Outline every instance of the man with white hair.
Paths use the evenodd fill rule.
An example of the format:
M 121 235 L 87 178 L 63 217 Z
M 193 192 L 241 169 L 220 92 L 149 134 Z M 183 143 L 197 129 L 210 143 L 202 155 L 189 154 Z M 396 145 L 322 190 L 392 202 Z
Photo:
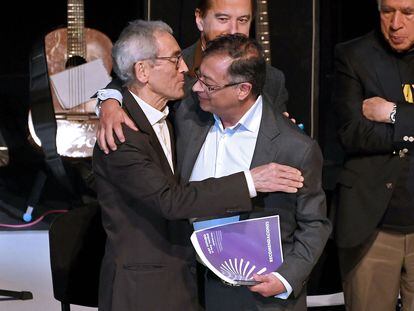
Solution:
M 335 108 L 339 118 L 339 137 L 346 153 L 345 163 L 339 179 L 338 207 L 336 215 L 336 235 L 347 310 L 395 310 L 398 295 L 401 295 L 403 310 L 414 310 L 414 107 L 413 103 L 414 77 L 414 0 L 378 0 L 380 16 L 380 31 L 374 31 L 364 36 L 337 46 L 335 62 L 336 68 Z

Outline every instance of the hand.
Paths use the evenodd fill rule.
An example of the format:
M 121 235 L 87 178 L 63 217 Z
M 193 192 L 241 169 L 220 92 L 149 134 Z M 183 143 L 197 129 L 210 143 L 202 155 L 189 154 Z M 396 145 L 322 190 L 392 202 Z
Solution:
M 287 291 L 286 290 L 286 289 L 282 282 L 273 274 L 269 273 L 271 274 L 263 275 L 255 275 L 253 276 L 254 280 L 261 282 L 262 283 L 252 286 L 250 286 L 249 289 L 250 291 L 259 293 L 260 294 L 265 297 L 275 296 L 280 294 Z
M 387 101 L 380 97 L 373 97 L 364 100 L 362 107 L 362 112 L 365 117 L 371 121 L 387 123 L 391 123 L 390 116 L 391 111 L 392 113 L 394 103 Z
M 289 117 L 289 113 L 287 112 L 283 112 L 283 115 L 287 117 L 288 119 Z M 292 123 L 296 124 L 296 120 L 293 118 L 291 118 L 289 119 L 293 122 Z
M 133 130 L 138 131 L 138 129 L 133 122 L 119 105 L 118 101 L 114 99 L 107 99 L 101 103 L 100 120 L 97 132 L 97 141 L 99 146 L 101 150 L 108 154 L 108 145 L 111 150 L 115 151 L 117 148 L 113 135 L 114 131 L 120 142 L 124 142 L 125 140 L 122 129 L 122 123 L 124 123 Z
M 304 179 L 300 171 L 295 168 L 288 166 L 275 163 L 271 163 L 254 168 L 250 171 L 255 185 L 256 191 L 261 192 L 276 192 L 278 191 L 290 193 L 296 193 L 298 189 L 303 187 L 303 183 Z

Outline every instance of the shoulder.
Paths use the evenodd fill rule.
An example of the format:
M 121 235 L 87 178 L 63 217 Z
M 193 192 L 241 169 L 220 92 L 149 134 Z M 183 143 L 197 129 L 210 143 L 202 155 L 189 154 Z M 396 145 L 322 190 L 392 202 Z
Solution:
M 266 66 L 266 72 L 267 78 L 277 79 L 278 80 L 283 80 L 284 82 L 284 76 L 283 72 L 279 69 L 268 64 Z
M 311 161 L 312 162 L 321 164 L 322 160 L 322 154 L 318 143 L 288 118 L 281 113 L 273 111 L 272 109 L 266 108 L 264 111 L 264 118 L 267 118 L 266 125 L 270 122 L 275 122 L 278 133 L 274 142 L 278 148 L 278 158 L 282 160 L 285 163 L 297 167 L 302 167 L 304 163 Z M 274 120 L 272 117 L 273 114 Z
M 374 30 L 369 33 L 364 35 L 345 42 L 339 43 L 335 46 L 335 52 L 337 55 L 340 54 L 356 55 L 360 53 L 364 53 L 368 50 L 379 46 L 379 40 L 378 35 Z

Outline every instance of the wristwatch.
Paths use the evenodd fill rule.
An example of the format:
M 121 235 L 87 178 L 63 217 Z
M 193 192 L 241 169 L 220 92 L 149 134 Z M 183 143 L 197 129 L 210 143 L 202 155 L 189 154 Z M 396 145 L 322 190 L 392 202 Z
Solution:
M 394 102 L 393 104 L 393 108 L 389 116 L 390 122 L 393 124 L 395 124 L 396 118 L 396 112 L 397 106 Z

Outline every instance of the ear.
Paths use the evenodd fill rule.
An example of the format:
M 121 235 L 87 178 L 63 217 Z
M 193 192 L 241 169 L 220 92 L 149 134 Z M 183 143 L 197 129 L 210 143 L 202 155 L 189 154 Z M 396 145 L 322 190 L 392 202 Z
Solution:
M 140 82 L 144 84 L 148 82 L 149 76 L 148 64 L 143 61 L 139 61 L 135 63 L 134 68 L 134 72 L 136 79 Z
M 244 82 L 240 84 L 239 83 L 238 92 L 238 99 L 242 101 L 246 99 L 249 95 L 250 96 L 252 88 L 252 84 L 249 82 Z
M 195 19 L 197 27 L 200 32 L 203 32 L 204 28 L 204 21 L 202 15 L 202 11 L 201 13 L 200 9 L 196 8 L 195 13 Z

